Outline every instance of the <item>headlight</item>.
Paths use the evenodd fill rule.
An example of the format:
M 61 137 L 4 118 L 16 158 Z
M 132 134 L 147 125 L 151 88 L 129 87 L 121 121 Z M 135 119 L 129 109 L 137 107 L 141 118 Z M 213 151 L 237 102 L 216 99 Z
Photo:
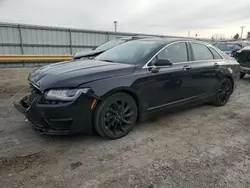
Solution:
M 76 89 L 60 89 L 56 90 L 58 89 L 53 90 L 55 89 L 49 90 L 49 91 L 45 93 L 45 99 L 50 100 L 56 100 L 67 101 L 71 101 L 78 97 L 79 95 L 83 93 L 87 93 L 90 89 L 91 88 L 80 88 Z

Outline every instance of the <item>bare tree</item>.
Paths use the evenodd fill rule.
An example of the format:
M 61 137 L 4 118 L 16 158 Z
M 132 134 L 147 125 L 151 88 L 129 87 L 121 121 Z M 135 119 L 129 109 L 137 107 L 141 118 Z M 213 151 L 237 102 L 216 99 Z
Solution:
M 217 33 L 212 35 L 212 39 L 217 40 L 225 40 L 226 39 L 224 34 L 219 34 Z

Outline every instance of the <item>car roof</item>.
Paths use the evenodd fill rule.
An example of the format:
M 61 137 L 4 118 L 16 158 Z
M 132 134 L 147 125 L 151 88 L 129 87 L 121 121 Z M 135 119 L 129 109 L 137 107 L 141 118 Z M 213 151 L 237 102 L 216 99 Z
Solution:
M 184 42 L 195 42 L 202 43 L 207 45 L 211 45 L 209 43 L 205 42 L 200 39 L 187 38 L 169 37 L 152 37 L 148 38 L 139 39 L 137 40 L 152 41 L 157 41 L 168 44 L 168 43 L 179 42 L 183 41 Z
M 117 38 L 113 40 L 115 40 L 118 39 L 126 41 L 134 40 L 148 38 L 152 38 L 152 36 L 148 36 L 138 35 L 134 35 L 136 36 L 132 36 L 120 37 L 115 37 Z

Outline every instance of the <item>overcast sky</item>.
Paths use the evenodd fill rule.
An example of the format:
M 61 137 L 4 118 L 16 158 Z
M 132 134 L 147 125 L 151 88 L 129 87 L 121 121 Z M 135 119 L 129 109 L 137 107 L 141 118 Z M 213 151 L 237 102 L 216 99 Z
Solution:
M 234 35 L 238 32 L 240 35 L 240 26 L 247 26 L 244 31 L 244 37 L 250 29 L 250 0 L 161 0 L 0 0 L 0 22 L 24 23 L 31 24 L 69 27 L 100 30 L 114 30 L 113 21 L 118 20 L 118 31 L 127 32 L 139 32 L 153 34 L 159 34 L 187 36 L 189 31 L 193 37 L 196 33 L 200 37 L 210 37 L 214 34 L 223 35 L 226 37 L 230 37 Z

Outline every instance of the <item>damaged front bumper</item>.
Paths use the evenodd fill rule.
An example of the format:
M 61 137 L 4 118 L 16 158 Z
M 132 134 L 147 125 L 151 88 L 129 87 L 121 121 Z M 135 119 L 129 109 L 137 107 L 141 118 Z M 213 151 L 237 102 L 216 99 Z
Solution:
M 25 115 L 27 119 L 31 122 L 32 126 L 42 134 L 51 135 L 63 135 L 83 133 L 92 133 L 92 111 L 91 107 L 95 98 L 82 94 L 75 100 L 71 102 L 55 104 L 41 104 L 40 101 L 41 97 L 36 97 L 31 101 L 29 100 L 29 96 L 26 96 L 18 102 L 14 102 L 14 107 L 21 113 Z

